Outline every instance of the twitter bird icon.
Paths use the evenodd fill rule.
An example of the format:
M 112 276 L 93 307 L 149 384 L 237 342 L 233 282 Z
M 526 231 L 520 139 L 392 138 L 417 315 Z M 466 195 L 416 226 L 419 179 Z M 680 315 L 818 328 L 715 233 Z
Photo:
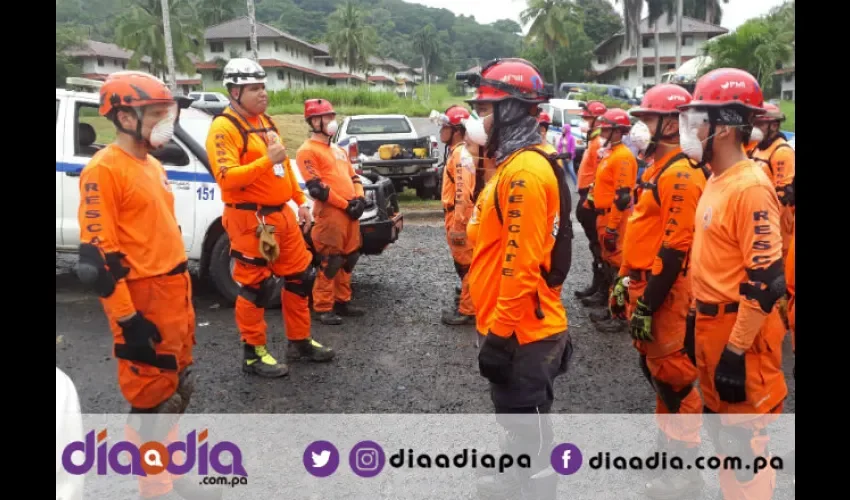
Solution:
M 339 465 L 339 453 L 336 447 L 331 443 L 327 441 L 315 441 L 307 446 L 304 451 L 303 460 L 304 465 L 307 472 L 316 477 L 328 477 L 336 471 Z

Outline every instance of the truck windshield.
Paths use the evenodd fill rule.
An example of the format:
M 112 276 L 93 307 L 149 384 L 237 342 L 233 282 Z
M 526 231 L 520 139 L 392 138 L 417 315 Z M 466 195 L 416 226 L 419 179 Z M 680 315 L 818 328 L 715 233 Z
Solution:
M 402 118 L 363 118 L 361 119 L 351 119 L 345 132 L 350 135 L 379 134 L 399 134 L 412 132 L 406 119 Z

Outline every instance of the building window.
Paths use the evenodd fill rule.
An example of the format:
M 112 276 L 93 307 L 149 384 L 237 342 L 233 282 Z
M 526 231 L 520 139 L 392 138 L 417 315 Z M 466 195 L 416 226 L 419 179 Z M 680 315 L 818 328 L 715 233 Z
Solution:
M 279 45 L 277 41 L 274 41 L 274 50 L 275 52 L 279 51 Z
M 652 37 L 643 37 L 642 42 L 642 48 L 653 48 L 654 46 L 654 38 Z
M 782 100 L 794 100 L 793 91 L 789 90 L 787 91 L 783 91 L 782 94 Z
M 654 77 L 655 75 L 655 69 L 654 65 L 644 65 L 643 70 L 643 76 L 646 77 Z
M 101 67 L 105 66 L 104 65 L 104 61 L 103 58 L 97 58 L 97 65 Z
M 786 73 L 784 76 L 784 81 L 787 82 L 791 82 L 794 78 L 794 73 Z
M 285 72 L 282 70 L 277 70 L 277 78 L 280 80 L 284 80 L 286 76 L 285 77 Z
M 213 53 L 220 53 L 224 52 L 224 43 L 222 42 L 210 42 L 210 51 Z
M 597 63 L 600 64 L 605 64 L 606 60 L 606 57 L 603 55 L 599 55 L 597 58 Z
M 126 69 L 126 61 L 122 61 L 121 65 L 122 67 L 122 69 Z
M 333 64 L 333 62 L 329 59 L 328 58 L 325 62 L 326 67 L 331 67 Z
M 681 45 L 686 47 L 693 46 L 695 41 L 694 36 L 690 35 L 683 35 Z

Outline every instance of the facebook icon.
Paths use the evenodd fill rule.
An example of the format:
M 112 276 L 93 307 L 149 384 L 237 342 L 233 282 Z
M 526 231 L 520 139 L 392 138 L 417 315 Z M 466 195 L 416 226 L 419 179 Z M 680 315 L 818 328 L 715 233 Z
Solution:
M 578 447 L 571 443 L 561 443 L 553 448 L 550 459 L 553 469 L 560 474 L 565 475 L 570 475 L 575 473 L 581 466 L 583 461 L 581 452 Z

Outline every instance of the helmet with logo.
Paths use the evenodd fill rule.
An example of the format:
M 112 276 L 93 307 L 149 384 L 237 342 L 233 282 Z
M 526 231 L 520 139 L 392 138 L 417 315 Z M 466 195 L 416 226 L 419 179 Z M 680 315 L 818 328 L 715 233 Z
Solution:
M 447 125 L 456 126 L 462 126 L 462 122 L 467 119 L 471 116 L 469 111 L 465 108 L 461 106 L 457 105 L 453 105 L 448 108 L 445 112 L 445 116 L 447 121 Z
M 763 107 L 765 111 L 765 113 L 756 117 L 756 122 L 781 122 L 786 120 L 785 114 L 781 111 L 779 107 L 771 103 L 764 103 Z
M 721 68 L 709 72 L 697 81 L 693 94 L 693 100 L 689 103 L 679 106 L 679 110 L 696 109 L 704 109 L 708 111 L 711 122 L 719 124 L 736 125 L 746 125 L 752 116 L 764 113 L 764 101 L 762 91 L 756 78 L 747 72 L 736 68 Z
M 625 110 L 617 108 L 613 108 L 606 111 L 599 119 L 599 128 L 604 129 L 618 129 L 627 132 L 631 127 L 631 121 L 628 114 Z
M 600 117 L 608 110 L 605 104 L 599 101 L 591 101 L 582 105 L 583 110 L 581 117 L 587 119 L 592 119 Z
M 542 110 L 538 116 L 538 124 L 541 125 L 545 125 L 547 126 L 551 125 L 551 121 L 552 121 L 550 116 L 547 112 L 543 111 Z
M 99 115 L 110 117 L 120 108 L 139 108 L 154 104 L 169 104 L 174 103 L 174 98 L 169 88 L 159 79 L 150 74 L 138 71 L 123 71 L 110 74 L 99 89 L 100 97 Z
M 233 85 L 239 85 L 237 86 L 256 84 L 266 84 L 266 73 L 257 61 L 246 58 L 235 58 L 228 61 L 223 70 L 223 82 L 226 87 Z
M 456 79 L 465 81 L 468 85 L 478 89 L 474 98 L 466 101 L 470 103 L 485 102 L 496 102 L 508 99 L 515 99 L 530 104 L 538 104 L 547 102 L 554 94 L 551 85 L 545 85 L 541 72 L 533 64 L 526 60 L 517 58 L 496 59 L 488 63 L 482 68 L 480 73 L 456 73 Z
M 314 117 L 336 114 L 330 102 L 327 100 L 319 98 L 320 99 L 310 99 L 305 101 L 304 106 L 304 118 L 308 120 Z
M 679 111 L 678 107 L 692 101 L 692 97 L 688 91 L 679 85 L 671 84 L 660 84 L 653 87 L 646 92 L 639 107 L 631 109 L 629 113 L 630 115 L 638 118 L 643 115 L 678 115 Z

